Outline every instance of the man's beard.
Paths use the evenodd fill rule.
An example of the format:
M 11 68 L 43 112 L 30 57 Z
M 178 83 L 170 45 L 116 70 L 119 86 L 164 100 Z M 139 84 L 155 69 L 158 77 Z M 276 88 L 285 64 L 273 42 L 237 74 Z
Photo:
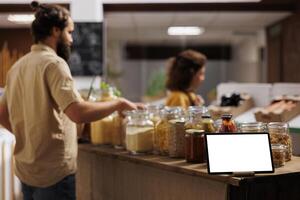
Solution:
M 57 55 L 62 58 L 67 62 L 68 62 L 71 54 L 71 47 L 67 45 L 67 44 L 63 42 L 63 39 L 60 39 L 57 44 Z

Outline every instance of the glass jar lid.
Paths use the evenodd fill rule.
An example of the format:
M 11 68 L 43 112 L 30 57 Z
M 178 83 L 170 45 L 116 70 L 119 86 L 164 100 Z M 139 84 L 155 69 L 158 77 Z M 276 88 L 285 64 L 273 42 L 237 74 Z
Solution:
M 161 104 L 159 105 L 147 104 L 145 107 L 147 108 L 145 109 L 151 113 L 155 113 L 158 112 L 164 108 L 165 107 Z
M 203 106 L 190 106 L 189 105 L 188 110 L 189 113 L 198 114 L 204 115 L 204 114 L 208 113 L 208 111 L 207 107 Z
M 166 107 L 160 111 L 160 114 L 162 118 L 166 118 L 171 119 L 177 118 L 183 116 L 184 116 L 184 111 L 182 107 L 177 106 L 175 107 Z
M 288 129 L 289 125 L 288 127 L 288 123 L 280 122 L 272 122 L 268 123 L 268 128 L 274 128 L 279 129 L 277 128 L 284 129 Z
M 230 120 L 231 119 L 233 115 L 231 114 L 222 114 L 221 118 L 224 120 Z
M 201 117 L 204 119 L 211 119 L 211 116 L 208 114 L 206 114 Z
M 253 130 L 260 130 L 265 131 L 266 129 L 266 124 L 262 122 L 241 122 L 243 123 L 239 123 L 239 128 L 241 129 L 245 129 L 250 131 Z
M 200 135 L 204 133 L 204 130 L 191 129 L 187 129 L 186 132 L 186 133 L 194 135 Z
M 125 116 L 136 117 L 147 117 L 149 116 L 149 112 L 147 110 L 143 110 L 139 109 L 140 110 L 131 110 L 123 111 L 123 113 Z

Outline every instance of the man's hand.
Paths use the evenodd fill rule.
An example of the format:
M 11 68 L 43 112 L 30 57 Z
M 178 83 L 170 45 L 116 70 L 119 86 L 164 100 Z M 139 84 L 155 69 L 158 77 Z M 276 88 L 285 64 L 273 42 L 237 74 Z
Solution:
M 124 116 L 123 111 L 128 110 L 134 110 L 141 109 L 145 109 L 145 105 L 141 103 L 134 103 L 124 98 L 119 98 L 120 104 L 118 111 L 118 112 L 120 116 Z

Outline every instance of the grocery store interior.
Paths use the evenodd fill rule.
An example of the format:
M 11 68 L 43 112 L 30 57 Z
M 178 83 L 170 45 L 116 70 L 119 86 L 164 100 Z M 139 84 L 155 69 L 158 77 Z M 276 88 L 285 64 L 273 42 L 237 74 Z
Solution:
M 134 102 L 143 102 L 146 106 L 146 111 L 127 112 L 124 119 L 115 113 L 103 119 L 86 124 L 78 136 L 78 152 L 76 182 L 76 195 L 78 200 L 127 200 L 230 199 L 298 199 L 300 194 L 297 187 L 300 182 L 300 0 L 85 0 L 40 0 L 40 3 L 61 5 L 69 11 L 74 24 L 72 53 L 68 62 L 75 87 L 86 101 L 103 101 L 109 94 L 113 100 L 119 96 Z M 209 134 L 203 139 L 207 132 L 255 132 L 268 133 L 271 169 L 259 170 L 253 174 L 232 175 L 225 169 L 211 174 L 213 163 L 208 164 L 208 145 Z M 31 24 L 34 19 L 34 12 L 30 6 L 31 0 L 0 0 L 0 96 L 5 92 L 7 75 L 14 63 L 29 52 L 32 44 Z M 171 60 L 178 57 L 179 53 L 189 48 L 206 55 L 205 80 L 194 92 L 204 101 L 202 106 L 184 109 L 167 108 L 166 101 L 170 92 L 166 86 Z M 0 127 L 0 200 L 16 200 L 23 199 L 20 181 L 14 173 L 14 146 L 16 142 L 14 136 L 4 128 Z M 257 155 L 262 155 L 258 142 L 250 142 Z M 143 127 L 136 134 L 128 133 L 135 125 Z M 233 159 L 225 153 L 227 157 L 219 162 L 234 162 L 238 158 Z M 197 156 L 201 148 L 200 162 Z M 146 122 L 150 118 L 154 118 L 150 123 Z M 197 143 L 198 135 L 202 143 Z M 242 143 L 235 148 L 242 148 Z M 249 155 L 245 161 L 251 160 Z M 200 120 L 196 115 L 200 113 Z

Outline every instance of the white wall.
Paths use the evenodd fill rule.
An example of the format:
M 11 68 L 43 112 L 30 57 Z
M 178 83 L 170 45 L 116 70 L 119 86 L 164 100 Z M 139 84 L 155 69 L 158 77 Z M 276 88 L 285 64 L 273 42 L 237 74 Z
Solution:
M 232 60 L 229 66 L 227 73 L 227 81 L 246 82 L 265 82 L 266 78 L 266 68 L 265 61 L 262 61 L 260 57 L 260 48 L 264 48 L 266 45 L 265 33 L 263 30 L 259 30 L 256 35 L 250 35 L 238 41 L 232 45 Z
M 258 52 L 256 38 L 247 38 L 232 46 L 232 60 L 227 71 L 227 80 L 231 81 L 244 82 L 257 82 L 259 81 L 258 70 Z

